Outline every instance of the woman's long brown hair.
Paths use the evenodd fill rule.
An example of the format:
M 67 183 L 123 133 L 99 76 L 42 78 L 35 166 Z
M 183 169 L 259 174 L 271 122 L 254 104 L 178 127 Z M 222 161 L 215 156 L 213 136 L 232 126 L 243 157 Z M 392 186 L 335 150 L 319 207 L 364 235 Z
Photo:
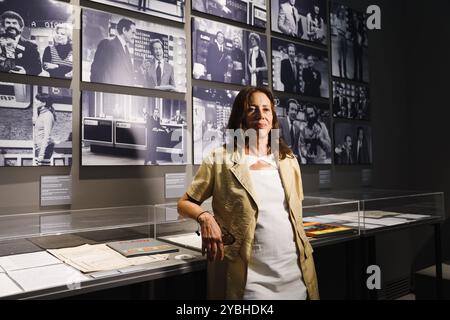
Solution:
M 272 123 L 272 129 L 279 129 L 279 122 L 275 110 L 273 93 L 270 90 L 263 87 L 244 87 L 239 93 L 236 97 L 233 104 L 228 124 L 226 129 L 231 129 L 235 130 L 242 129 L 244 130 L 249 129 L 246 125 L 246 117 L 251 100 L 252 95 L 257 92 L 263 93 L 267 96 L 270 101 L 273 118 Z M 283 159 L 287 157 L 295 157 L 292 151 L 284 141 L 281 136 L 279 139 L 279 158 Z M 271 137 L 269 132 L 269 143 L 268 147 L 270 148 Z M 248 139 L 246 139 L 246 146 L 248 146 Z

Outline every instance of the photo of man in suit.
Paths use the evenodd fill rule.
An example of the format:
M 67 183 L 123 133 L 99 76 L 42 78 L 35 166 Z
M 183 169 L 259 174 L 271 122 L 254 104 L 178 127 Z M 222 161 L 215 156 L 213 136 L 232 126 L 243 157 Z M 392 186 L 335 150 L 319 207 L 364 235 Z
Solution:
M 176 123 L 179 124 L 184 124 L 186 122 L 185 118 L 181 115 L 180 110 L 176 110 L 176 112 L 175 116 L 171 118 L 171 121 Z
M 335 95 L 333 101 L 333 113 L 335 117 L 339 117 L 346 118 L 348 117 L 348 101 L 346 97 L 344 95 L 344 90 L 342 84 L 338 83 L 336 83 L 336 90 Z
M 336 163 L 339 164 L 353 164 L 355 163 L 353 151 L 352 139 L 350 135 L 345 135 L 343 144 L 338 146 L 335 150 L 336 156 Z
M 298 93 L 299 89 L 298 84 L 298 71 L 299 67 L 296 61 L 296 48 L 294 44 L 290 43 L 287 47 L 288 58 L 281 61 L 281 66 L 280 75 L 281 81 L 284 86 L 284 92 Z
M 354 151 L 354 160 L 355 158 L 357 164 L 369 164 L 371 163 L 369 153 L 369 148 L 368 141 L 367 141 L 363 127 L 359 127 L 357 128 L 356 137 L 356 144 L 353 151 Z
M 207 76 L 206 76 L 208 80 L 223 82 L 227 67 L 227 63 L 225 58 L 227 55 L 227 51 L 225 47 L 225 38 L 224 34 L 220 31 L 218 31 L 214 40 L 208 45 L 206 62 Z
M 286 2 L 281 4 L 280 7 L 278 17 L 278 27 L 281 32 L 290 36 L 301 38 L 304 33 L 300 15 L 295 5 L 296 0 L 289 0 Z
M 155 164 L 154 165 L 158 164 L 156 160 L 157 160 L 157 148 L 160 144 L 161 139 L 160 138 L 162 133 L 167 131 L 161 124 L 161 119 L 159 113 L 159 109 L 155 108 L 152 115 L 147 114 L 144 108 L 144 116 L 146 120 L 147 130 L 147 151 L 146 156 L 144 161 L 144 165 L 151 164 L 149 165 Z
M 103 39 L 98 45 L 91 67 L 91 82 L 114 84 L 132 86 L 135 84 L 135 75 L 132 57 L 129 49 L 134 46 L 134 41 L 136 33 L 136 26 L 134 22 L 125 18 L 121 18 L 117 24 L 117 35 L 112 39 Z
M 168 63 L 164 58 L 164 53 L 163 44 L 160 39 L 156 39 L 151 42 L 151 49 L 154 59 L 151 61 L 144 62 L 143 66 L 145 83 L 145 88 L 153 88 L 165 90 L 175 90 L 174 71 L 173 66 Z
M 23 38 L 22 33 L 25 25 L 22 17 L 17 13 L 13 11 L 5 11 L 0 17 L 0 24 L 7 34 L 14 35 L 14 39 L 12 39 L 12 45 L 15 49 L 14 65 L 8 71 L 11 73 L 33 75 L 38 75 L 42 72 L 42 68 L 40 56 L 37 45 L 27 39 Z
M 307 59 L 308 63 L 308 68 L 303 69 L 302 76 L 305 86 L 304 93 L 306 96 L 319 97 L 321 96 L 320 88 L 322 83 L 322 79 L 321 74 L 318 70 L 314 68 L 315 62 L 315 56 L 309 55 Z
M 291 149 L 295 155 L 299 154 L 298 146 L 299 136 L 300 129 L 301 129 L 299 121 L 297 120 L 298 106 L 298 102 L 294 99 L 289 99 L 286 106 L 287 116 L 283 118 L 280 118 L 280 123 L 281 135 L 283 139 L 286 143 Z

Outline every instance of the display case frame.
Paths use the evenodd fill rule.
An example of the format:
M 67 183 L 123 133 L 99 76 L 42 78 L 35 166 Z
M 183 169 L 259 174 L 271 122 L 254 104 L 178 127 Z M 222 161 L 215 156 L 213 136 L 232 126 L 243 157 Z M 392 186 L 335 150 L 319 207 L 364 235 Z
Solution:
M 38 212 L 15 214 L 6 214 L 0 217 L 0 281 L 14 285 L 21 290 L 5 292 L 0 289 L 0 299 L 51 299 L 82 295 L 88 293 L 146 282 L 193 272 L 205 270 L 206 266 L 205 258 L 198 252 L 175 246 L 178 251 L 166 254 L 163 259 L 151 258 L 153 262 L 130 264 L 121 268 L 83 273 L 66 261 L 59 260 L 48 252 L 48 249 L 72 248 L 87 245 L 105 244 L 114 241 L 145 239 L 154 239 L 155 231 L 155 207 L 151 205 L 133 206 Z M 38 271 L 39 277 L 46 280 L 34 280 L 27 273 L 31 274 Z M 50 270 L 58 270 L 59 276 L 51 274 Z

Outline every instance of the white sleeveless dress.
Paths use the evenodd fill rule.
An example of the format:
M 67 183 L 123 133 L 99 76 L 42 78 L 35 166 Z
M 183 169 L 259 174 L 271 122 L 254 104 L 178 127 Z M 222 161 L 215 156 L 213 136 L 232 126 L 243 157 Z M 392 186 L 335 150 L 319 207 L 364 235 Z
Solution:
M 252 254 L 248 267 L 247 281 L 244 293 L 244 299 L 249 300 L 257 299 L 264 300 L 270 299 L 297 300 L 304 300 L 308 297 L 298 260 L 293 228 L 289 219 L 288 206 L 274 156 L 272 155 L 259 157 L 247 155 L 247 162 L 249 166 L 260 160 L 264 161 L 270 164 L 273 168 L 264 170 L 250 170 L 253 188 L 256 194 L 259 211 L 256 226 Z

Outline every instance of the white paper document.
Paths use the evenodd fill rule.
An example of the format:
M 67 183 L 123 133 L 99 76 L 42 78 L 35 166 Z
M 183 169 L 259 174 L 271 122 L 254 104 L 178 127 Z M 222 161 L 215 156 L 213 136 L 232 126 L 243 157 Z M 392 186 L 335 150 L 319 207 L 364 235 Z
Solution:
M 341 221 L 342 220 L 333 219 L 329 218 L 325 218 L 321 216 L 312 216 L 310 217 L 305 217 L 303 218 L 303 222 L 311 222 L 328 223 L 333 223 Z
M 185 233 L 187 234 L 182 234 L 170 236 L 158 237 L 158 239 L 164 240 L 172 243 L 179 244 L 180 244 L 187 247 L 199 250 L 203 249 L 202 248 L 202 238 L 196 234 L 194 233 Z
M 8 256 L 0 257 L 0 265 L 6 272 L 17 270 L 37 267 L 58 264 L 62 263 L 62 262 L 47 252 L 45 251 L 36 252 L 23 254 L 12 255 Z
M 9 276 L 21 286 L 25 291 L 31 291 L 54 287 L 61 286 L 68 286 L 68 288 L 73 288 L 82 282 L 90 279 L 89 277 L 85 276 L 73 268 L 64 264 L 60 264 L 56 265 L 52 265 L 34 268 L 13 271 L 9 272 Z
M 0 265 L 0 273 L 5 273 L 5 271 Z
M 127 258 L 109 247 L 105 244 L 92 245 L 86 244 L 78 247 L 51 250 L 47 250 L 62 261 L 85 273 L 89 272 L 104 271 L 118 269 L 160 261 L 167 260 L 169 256 L 168 254 L 159 254 Z
M 338 221 L 349 221 L 351 222 L 356 221 L 356 222 L 358 221 L 358 217 L 356 215 L 356 217 L 351 215 L 335 214 L 331 214 L 327 215 L 324 215 L 320 217 L 331 219 Z
M 361 224 L 361 228 L 364 229 L 373 229 L 383 227 L 380 225 L 370 224 L 366 223 L 365 225 Z M 342 225 L 345 225 L 343 226 L 355 227 L 359 227 L 359 224 L 357 223 L 347 223 Z
M 384 226 L 390 226 L 397 225 L 401 224 L 408 223 L 408 220 L 404 219 L 396 218 L 383 218 L 381 219 L 367 219 L 361 220 L 361 223 L 378 224 Z
M 0 297 L 2 297 L 7 296 L 23 292 L 22 291 L 22 289 L 18 286 L 9 278 L 7 274 L 3 273 L 0 273 Z

